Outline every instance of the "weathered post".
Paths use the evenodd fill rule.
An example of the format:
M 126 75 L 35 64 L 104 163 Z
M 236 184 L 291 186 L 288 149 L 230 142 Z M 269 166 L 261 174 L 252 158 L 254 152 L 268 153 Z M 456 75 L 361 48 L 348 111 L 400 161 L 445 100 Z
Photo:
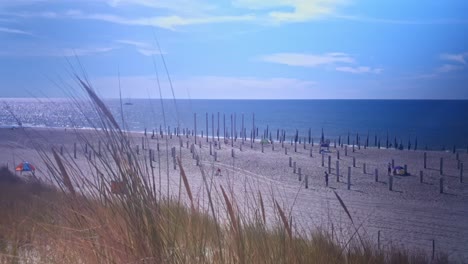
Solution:
M 356 167 L 356 159 L 353 155 L 353 167 Z
M 289 167 L 292 167 L 292 157 L 289 157 Z
M 214 151 L 214 161 L 217 161 L 217 151 Z
M 141 154 L 139 152 L 139 145 L 136 145 L 136 151 L 137 155 Z
M 424 152 L 424 169 L 428 168 L 427 167 L 427 154 L 428 153 Z
M 363 163 L 363 174 L 366 174 L 366 163 Z
M 74 156 L 75 160 L 77 157 L 76 152 L 77 154 L 76 145 L 76 141 L 74 144 Z
M 296 171 L 296 163 L 294 160 L 293 165 L 293 172 L 295 175 Z
M 212 141 L 214 141 L 215 137 L 214 122 L 214 115 L 212 112 Z
M 262 140 L 261 145 L 261 152 L 264 153 L 264 143 Z
M 340 157 L 340 151 L 338 149 L 337 154 L 337 158 L 339 161 Z
M 441 156 L 440 161 L 440 175 L 443 175 L 443 159 Z
M 348 150 L 347 152 L 348 145 L 345 145 L 345 156 L 347 156 L 348 152 L 347 154 Z
M 60 148 L 60 155 L 63 155 L 63 145 L 61 145 Z
M 210 145 L 209 149 L 210 147 L 210 155 L 212 155 L 212 142 L 209 142 L 209 147 Z
M 347 179 L 348 177 L 347 182 L 347 189 L 350 190 L 351 186 L 351 167 L 348 167 L 348 172 Z
M 308 189 L 308 176 L 306 173 L 305 178 L 305 188 Z
M 310 155 L 309 153 L 310 157 L 313 157 L 312 151 L 312 147 L 310 150 Z
M 389 177 L 389 182 L 388 187 L 389 185 L 389 190 L 392 191 L 393 189 L 393 176 L 391 175 L 387 176 Z
M 444 191 L 443 190 L 444 178 L 442 177 L 440 177 L 439 182 L 440 183 L 439 186 L 439 188 L 440 186 L 439 191 L 441 195 Z
M 196 113 L 194 113 L 194 135 L 195 145 L 197 142 L 197 126 L 196 117 Z M 159 152 L 159 149 L 158 150 Z
M 378 249 L 379 251 L 381 249 L 381 245 L 380 247 L 381 244 L 380 242 L 381 238 L 380 240 L 381 235 L 381 231 L 379 229 L 378 231 L 377 238 Z
M 420 177 L 420 183 L 423 183 L 424 181 L 423 176 L 423 172 L 421 169 L 419 177 L 420 175 L 419 179 Z
M 378 177 L 379 179 L 378 168 L 375 168 L 375 173 L 374 171 L 375 177 L 375 182 L 378 182 L 379 181 Z
M 301 181 L 302 179 L 301 168 L 298 168 L 298 180 Z
M 331 175 L 331 156 L 328 156 L 328 171 Z
M 173 167 L 175 171 L 177 167 L 176 158 L 176 148 L 174 147 L 172 148 L 173 156 L 172 154 L 173 162 Z
M 235 157 L 234 150 L 235 149 L 231 149 L 231 155 L 233 159 Z
M 88 143 L 85 143 L 85 154 L 89 153 L 88 152 Z
M 142 150 L 145 150 L 145 143 L 144 145 L 145 141 L 144 143 L 144 137 L 142 137 Z
M 463 183 L 463 163 L 460 163 L 460 178 L 459 176 L 460 183 Z
M 243 144 L 242 142 L 239 146 L 240 151 L 242 151 L 242 148 Z
M 294 145 L 295 152 L 297 152 L 297 140 L 296 142 L 295 140 Z
M 324 167 L 324 155 L 322 152 L 321 156 L 322 156 L 321 162 L 321 166 Z
M 432 243 L 432 260 L 436 259 L 435 258 L 435 241 L 433 238 Z
M 407 174 L 407 164 L 404 164 L 404 172 L 406 176 Z
M 336 182 L 339 182 L 340 181 L 339 176 L 340 176 L 339 171 L 339 160 L 336 160 Z

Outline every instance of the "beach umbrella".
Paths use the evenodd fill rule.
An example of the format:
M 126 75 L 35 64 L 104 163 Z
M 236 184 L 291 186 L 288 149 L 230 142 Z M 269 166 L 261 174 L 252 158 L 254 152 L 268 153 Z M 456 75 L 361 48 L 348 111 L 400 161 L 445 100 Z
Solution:
M 26 161 L 24 161 L 16 166 L 15 170 L 21 172 L 30 172 L 34 173 L 35 169 L 35 166 Z

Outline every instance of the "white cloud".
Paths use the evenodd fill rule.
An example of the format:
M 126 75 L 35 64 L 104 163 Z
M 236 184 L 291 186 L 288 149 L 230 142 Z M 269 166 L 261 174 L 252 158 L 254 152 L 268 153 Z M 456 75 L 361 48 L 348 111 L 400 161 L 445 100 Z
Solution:
M 465 64 L 466 64 L 466 60 L 468 57 L 468 52 L 464 52 L 466 53 L 452 54 L 447 54 L 449 53 L 441 54 L 439 59 L 446 60 L 458 63 Z
M 339 71 L 351 73 L 356 74 L 369 73 L 373 73 L 378 74 L 382 72 L 384 70 L 380 68 L 373 68 L 365 66 L 354 67 L 350 67 L 346 66 L 347 67 L 336 67 L 336 70 Z
M 116 40 L 117 43 L 119 43 L 127 45 L 134 46 L 139 53 L 146 56 L 149 56 L 161 54 L 161 53 L 159 50 L 152 45 L 148 43 L 144 42 L 135 41 L 129 40 Z M 162 53 L 165 54 L 163 51 Z
M 259 11 L 257 12 L 266 11 L 267 20 L 274 23 L 293 22 L 304 22 L 330 15 L 336 12 L 337 7 L 347 2 L 343 0 L 272 0 L 268 1 L 262 0 L 234 0 L 232 4 L 236 7 L 249 9 Z
M 275 63 L 279 64 L 283 64 L 291 66 L 314 67 L 324 65 L 338 63 L 353 63 L 354 59 L 350 56 L 344 53 L 337 53 L 315 54 L 293 53 L 278 53 L 264 56 L 263 55 L 260 59 L 267 62 Z
M 32 36 L 33 34 L 29 32 L 17 29 L 12 28 L 0 27 L 0 32 L 8 33 L 13 34 L 27 35 Z
M 459 70 L 463 69 L 463 66 L 448 64 L 444 64 L 436 69 L 437 72 L 441 73 L 445 73 Z

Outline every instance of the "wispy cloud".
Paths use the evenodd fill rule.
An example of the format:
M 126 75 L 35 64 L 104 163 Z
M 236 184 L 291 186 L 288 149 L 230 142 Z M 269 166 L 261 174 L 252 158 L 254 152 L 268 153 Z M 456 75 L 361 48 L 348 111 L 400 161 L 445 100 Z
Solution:
M 466 64 L 466 60 L 468 57 L 468 52 L 466 52 L 464 53 L 453 54 L 445 53 L 440 55 L 440 59 L 450 61 L 457 63 Z
M 448 64 L 444 64 L 436 69 L 437 72 L 441 73 L 445 73 L 459 70 L 463 69 L 463 66 Z
M 12 28 L 0 27 L 0 32 L 13 34 L 26 35 L 33 36 L 33 34 L 29 32 L 17 29 Z
M 109 52 L 117 48 L 114 47 L 105 47 L 83 48 L 60 48 L 54 49 L 46 48 L 48 49 L 41 48 L 35 47 L 37 48 L 29 47 L 22 47 L 9 50 L 0 50 L 0 56 L 6 56 L 29 57 L 73 57 L 77 56 L 79 57 L 92 55 Z
M 234 0 L 233 4 L 235 7 L 258 11 L 257 12 L 259 19 L 265 19 L 274 23 L 282 23 L 305 22 L 334 14 L 339 6 L 344 4 L 348 1 L 340 0 L 273 0 L 269 1 L 259 0 Z
M 378 18 L 362 16 L 348 15 L 343 15 L 336 14 L 332 15 L 333 18 L 346 20 L 359 22 L 370 23 L 394 24 L 409 25 L 439 25 L 462 24 L 468 24 L 468 20 L 464 19 L 445 19 L 423 20 L 416 20 L 396 19 Z
M 297 99 L 298 95 L 319 96 L 321 91 L 316 89 L 316 82 L 292 78 L 269 78 L 247 77 L 209 76 L 195 76 L 182 78 L 175 76 L 173 79 L 173 85 L 177 98 L 182 99 L 215 99 L 219 98 L 240 99 Z M 155 76 L 124 76 L 120 78 L 122 90 L 125 96 L 131 96 L 134 98 L 148 98 L 148 93 L 153 97 L 159 97 L 154 88 L 156 83 Z M 94 87 L 98 89 L 100 93 L 107 97 L 118 97 L 115 88 L 119 85 L 117 76 L 97 78 L 91 81 Z M 169 83 L 162 81 L 161 84 L 163 98 L 172 98 L 172 92 Z M 132 87 L 130 91 L 126 93 L 128 87 Z
M 276 53 L 274 54 L 268 55 L 260 57 L 260 60 L 267 62 L 275 63 L 279 64 L 283 64 L 291 66 L 314 67 L 324 65 L 338 63 L 353 63 L 354 59 L 347 54 L 343 53 L 337 53 L 315 54 L 293 53 Z
M 152 45 L 148 43 L 144 42 L 129 40 L 116 40 L 117 43 L 123 44 L 135 47 L 135 48 L 139 53 L 143 55 L 148 56 L 154 55 L 161 54 L 161 52 L 156 48 Z M 163 51 L 162 53 L 165 54 Z
M 352 73 L 356 74 L 369 73 L 373 73 L 377 74 L 382 72 L 384 70 L 381 68 L 374 68 L 366 66 L 349 66 L 356 63 L 356 59 L 348 54 L 339 52 L 331 52 L 333 53 L 317 54 L 291 53 L 277 53 L 260 57 L 260 60 L 267 62 L 286 65 L 290 66 L 307 67 L 316 67 L 329 65 L 336 66 L 334 70 L 338 71 Z
M 351 73 L 356 74 L 369 73 L 373 73 L 378 74 L 382 72 L 384 70 L 380 68 L 373 68 L 365 66 L 353 67 L 346 66 L 344 67 L 336 67 L 335 69 L 338 71 Z

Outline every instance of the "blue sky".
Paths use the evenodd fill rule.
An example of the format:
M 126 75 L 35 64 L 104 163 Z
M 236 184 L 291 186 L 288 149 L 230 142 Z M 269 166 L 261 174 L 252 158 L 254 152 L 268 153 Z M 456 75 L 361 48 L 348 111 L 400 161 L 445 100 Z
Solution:
M 160 53 L 163 53 L 172 81 L 176 98 L 283 99 L 468 99 L 468 0 L 437 1 L 395 0 L 390 1 L 362 0 L 233 0 L 229 1 L 181 0 L 160 1 L 152 0 L 94 0 L 72 1 L 50 0 L 0 0 L 0 97 L 63 97 L 76 85 L 70 73 L 78 69 L 78 60 L 84 68 L 92 85 L 104 97 L 118 97 L 119 72 L 123 96 L 133 98 L 159 98 L 155 66 L 159 74 L 163 97 L 168 98 L 172 96 Z M 157 46 L 156 37 L 161 48 Z

